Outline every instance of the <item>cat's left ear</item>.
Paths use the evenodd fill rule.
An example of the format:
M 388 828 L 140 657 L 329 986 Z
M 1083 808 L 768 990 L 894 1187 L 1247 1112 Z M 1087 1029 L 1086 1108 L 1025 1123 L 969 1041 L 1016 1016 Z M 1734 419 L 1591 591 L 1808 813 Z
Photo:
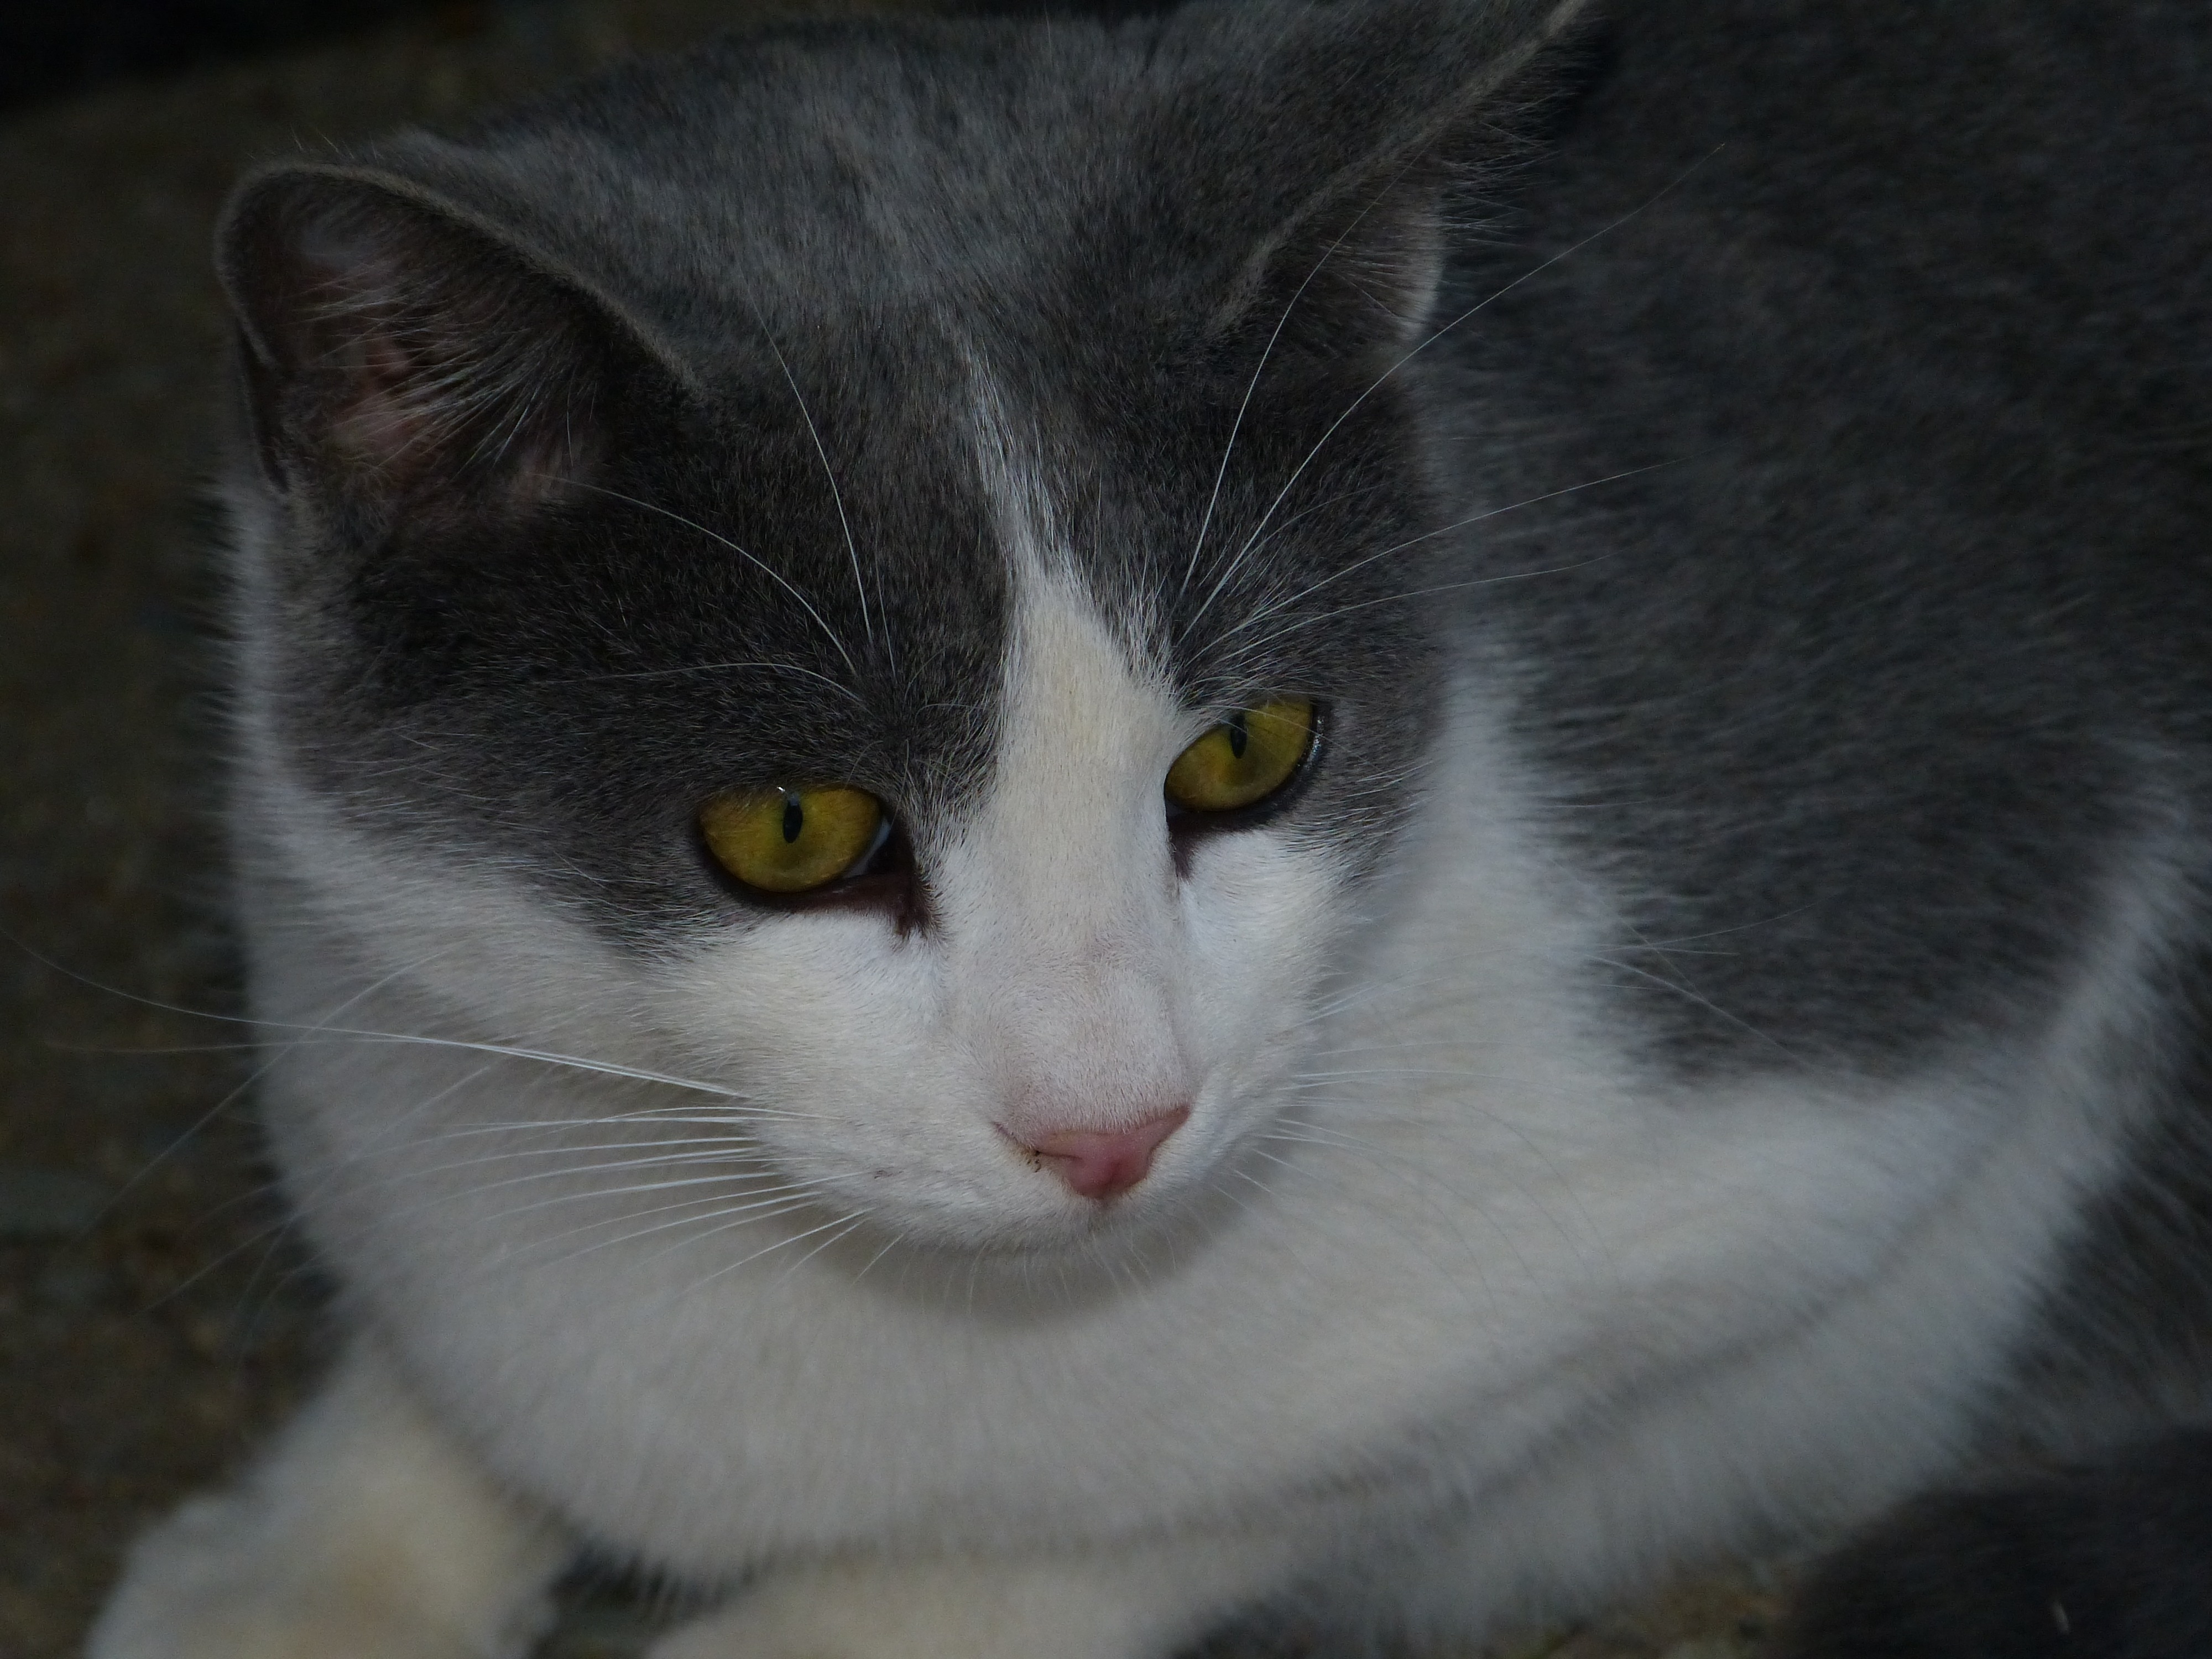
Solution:
M 1442 271 L 1455 204 L 1469 182 L 1528 154 L 1527 118 L 1553 94 L 1558 43 L 1575 32 L 1584 0 L 1328 0 L 1290 11 L 1237 100 L 1247 153 L 1224 177 L 1245 194 L 1241 215 L 1254 238 L 1212 319 L 1217 337 L 1255 333 L 1285 350 L 1344 357 L 1404 349 L 1426 329 Z
M 254 437 L 264 469 L 281 489 L 307 492 L 369 534 L 400 518 L 520 511 L 559 496 L 603 462 L 614 403 L 642 399 L 666 409 L 684 376 L 672 357 L 585 279 L 508 227 L 402 174 L 370 167 L 292 164 L 250 178 L 234 197 L 218 235 L 218 269 L 240 325 L 241 366 Z

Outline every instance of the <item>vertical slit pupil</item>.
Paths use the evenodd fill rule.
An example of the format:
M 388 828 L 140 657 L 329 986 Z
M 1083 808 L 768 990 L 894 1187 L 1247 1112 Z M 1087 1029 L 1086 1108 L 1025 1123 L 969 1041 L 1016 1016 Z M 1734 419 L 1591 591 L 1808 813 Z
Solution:
M 1244 757 L 1249 740 L 1245 711 L 1238 711 L 1227 724 L 1228 740 L 1234 758 L 1240 760 Z
M 805 814 L 799 798 L 795 794 L 787 794 L 781 821 L 782 837 L 787 844 L 797 842 L 804 826 Z

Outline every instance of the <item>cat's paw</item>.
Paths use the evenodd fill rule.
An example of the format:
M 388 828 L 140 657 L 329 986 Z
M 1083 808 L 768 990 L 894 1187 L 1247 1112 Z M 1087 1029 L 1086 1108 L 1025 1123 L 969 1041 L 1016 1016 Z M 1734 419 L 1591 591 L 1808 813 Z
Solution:
M 719 1611 L 671 1633 L 650 1650 L 649 1659 L 1160 1659 L 1175 1646 L 1170 1624 L 1121 1584 L 1088 1576 L 1079 1569 L 976 1562 L 902 1565 L 868 1563 L 773 1577 Z
M 549 1587 L 571 1548 L 558 1530 L 500 1492 L 429 1420 L 372 1351 L 357 1346 L 325 1390 L 233 1490 L 191 1501 L 138 1541 L 88 1643 L 88 1659 L 520 1659 L 550 1620 Z
M 254 1517 L 234 1495 L 194 1500 L 143 1540 L 131 1554 L 125 1577 L 88 1638 L 86 1659 L 519 1659 L 550 1620 L 550 1597 L 530 1597 L 502 1609 L 495 1626 L 460 1618 L 437 1596 L 424 1596 L 419 1571 L 401 1552 L 384 1559 L 367 1553 L 334 1572 L 321 1570 L 331 1564 L 291 1561 L 256 1544 Z

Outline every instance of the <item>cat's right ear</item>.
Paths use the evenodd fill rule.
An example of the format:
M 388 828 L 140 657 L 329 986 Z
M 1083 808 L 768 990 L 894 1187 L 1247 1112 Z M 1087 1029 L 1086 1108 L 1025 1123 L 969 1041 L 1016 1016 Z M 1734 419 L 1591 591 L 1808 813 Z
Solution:
M 1452 229 L 1452 198 L 1524 163 L 1530 149 L 1520 130 L 1553 94 L 1553 45 L 1579 34 L 1584 0 L 1314 0 L 1272 7 L 1253 27 L 1233 4 L 1194 11 L 1187 26 L 1194 58 L 1216 58 L 1214 88 L 1168 130 L 1170 148 L 1208 161 L 1175 195 L 1194 246 L 1241 225 L 1249 252 L 1210 318 L 1212 333 L 1325 356 L 1393 355 L 1412 347 L 1427 326 Z M 1225 133 L 1194 125 L 1226 110 Z
M 682 376 L 625 318 L 581 280 L 492 225 L 414 183 L 368 169 L 285 167 L 249 179 L 234 196 L 218 233 L 218 270 L 239 323 L 242 374 L 252 434 L 264 471 L 280 489 L 314 491 L 332 509 L 386 526 L 399 515 L 525 511 L 584 484 L 602 465 L 611 403 Z

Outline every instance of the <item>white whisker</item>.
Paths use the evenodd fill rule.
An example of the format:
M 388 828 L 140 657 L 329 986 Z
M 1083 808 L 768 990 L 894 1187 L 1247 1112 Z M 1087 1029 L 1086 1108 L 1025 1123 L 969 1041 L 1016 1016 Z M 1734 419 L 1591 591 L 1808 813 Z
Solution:
M 562 479 L 557 481 L 609 496 L 664 517 L 705 536 L 750 562 L 786 590 L 822 630 L 858 679 L 861 671 L 840 636 L 799 589 L 769 564 L 735 542 L 682 514 L 645 500 L 580 480 Z
M 1522 273 L 1452 318 L 1394 361 L 1340 411 L 1291 473 L 1247 539 L 1246 549 L 1267 526 L 1304 473 L 1346 422 L 1373 394 L 1409 362 L 1504 295 L 1589 245 L 1626 225 L 1678 187 L 1717 152 L 1717 148 L 1686 169 L 1640 204 Z
M 839 1216 L 817 1226 L 786 1237 L 714 1270 L 685 1288 L 681 1294 L 690 1295 L 715 1279 L 744 1267 L 775 1251 L 832 1229 L 845 1228 L 866 1218 L 873 1212 L 864 1209 Z
M 720 1222 L 695 1239 L 680 1239 L 646 1257 L 646 1264 L 658 1261 L 673 1250 L 738 1226 L 747 1225 L 812 1207 L 816 1196 L 811 1189 L 794 1197 L 775 1197 L 666 1221 L 582 1247 L 542 1264 L 548 1270 L 606 1249 L 616 1248 L 679 1227 Z M 599 1224 L 588 1224 L 544 1242 L 549 1243 L 591 1230 Z M 734 1216 L 743 1218 L 733 1221 L 723 1218 Z M 672 1205 L 664 1208 L 688 1207 Z
M 756 311 L 756 319 L 797 404 L 828 482 L 850 559 L 866 643 L 872 648 L 876 643 L 860 562 L 836 476 L 818 429 L 788 363 L 764 319 Z
M 1218 641 L 1224 642 L 1358 570 L 1422 543 L 1530 507 L 1683 463 L 1674 460 L 1646 465 L 1528 497 L 1505 506 L 1488 509 L 1395 544 L 1351 562 L 1296 593 L 1255 608 L 1252 614 L 1221 633 Z M 1575 571 L 1619 556 L 1610 552 L 1563 566 L 1527 572 L 1505 573 L 1482 580 L 1480 586 Z M 1267 636 L 1265 643 L 1283 636 L 1279 633 Z M 1345 613 L 1332 611 L 1331 618 Z

